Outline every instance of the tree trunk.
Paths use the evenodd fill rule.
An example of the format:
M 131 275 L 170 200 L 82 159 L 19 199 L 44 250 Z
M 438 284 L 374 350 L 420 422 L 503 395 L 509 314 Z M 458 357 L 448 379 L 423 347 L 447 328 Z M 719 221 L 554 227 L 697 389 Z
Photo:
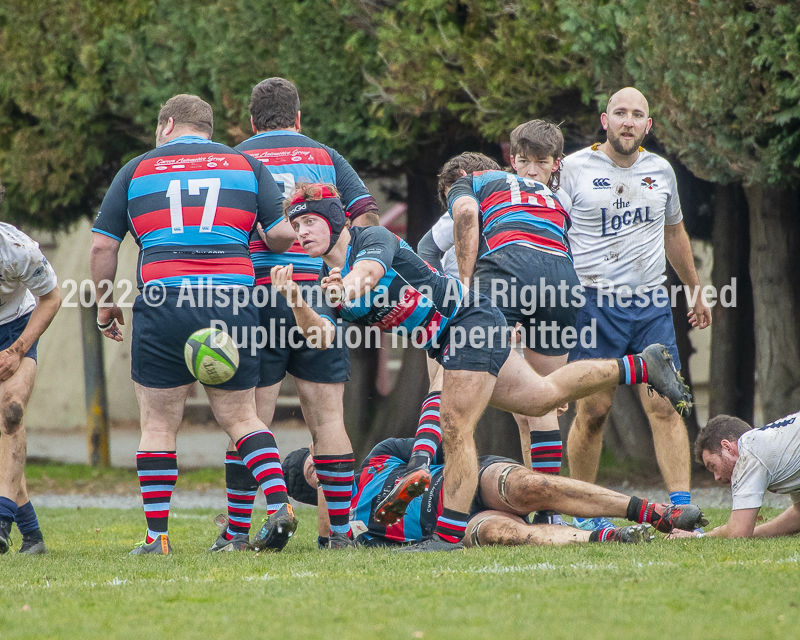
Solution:
M 772 421 L 797 410 L 800 405 L 800 251 L 800 216 L 798 212 L 798 192 L 794 189 L 779 189 L 757 185 L 744 188 L 749 206 L 751 243 L 750 270 L 752 282 L 756 330 L 756 364 L 759 392 L 762 402 L 765 422 Z
M 753 292 L 750 274 L 750 241 L 749 216 L 745 194 L 740 184 L 716 185 L 715 196 L 714 225 L 712 235 L 714 261 L 712 273 L 712 284 L 718 293 L 735 282 L 735 306 L 723 306 L 719 299 L 712 311 L 713 317 L 710 362 L 709 401 L 709 417 L 724 414 L 735 416 L 753 425 L 754 418 L 756 343 L 753 303 Z

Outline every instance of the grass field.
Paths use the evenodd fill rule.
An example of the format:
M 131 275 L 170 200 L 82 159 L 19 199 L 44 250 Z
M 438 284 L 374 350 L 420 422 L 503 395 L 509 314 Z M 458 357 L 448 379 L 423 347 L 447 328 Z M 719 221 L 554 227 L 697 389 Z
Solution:
M 210 554 L 205 551 L 216 535 L 210 510 L 175 511 L 170 524 L 174 554 L 169 557 L 127 557 L 127 553 L 144 532 L 144 518 L 139 510 L 40 509 L 40 516 L 51 553 L 40 557 L 21 557 L 13 552 L 0 557 L 0 638 L 265 638 L 421 638 L 462 640 L 466 638 L 704 638 L 726 640 L 745 638 L 794 638 L 800 635 L 800 553 L 798 539 L 736 541 L 698 540 L 667 541 L 660 537 L 648 546 L 589 545 L 567 548 L 489 548 L 449 554 L 405 555 L 387 551 L 321 552 L 315 548 L 315 510 L 301 509 L 298 535 L 282 554 Z M 722 523 L 729 513 L 711 509 L 712 524 Z

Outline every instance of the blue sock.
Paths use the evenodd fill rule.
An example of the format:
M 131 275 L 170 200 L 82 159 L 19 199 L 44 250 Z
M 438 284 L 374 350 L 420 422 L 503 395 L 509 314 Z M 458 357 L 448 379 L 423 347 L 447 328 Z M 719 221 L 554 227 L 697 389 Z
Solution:
M 7 520 L 13 522 L 15 521 L 18 507 L 15 502 L 5 497 L 0 497 L 0 519 Z
M 690 492 L 686 491 L 678 491 L 670 493 L 670 500 L 673 505 L 686 505 L 691 504 L 691 499 Z
M 37 532 L 40 528 L 36 514 L 31 502 L 29 501 L 25 504 L 18 507 L 17 511 L 16 520 L 17 526 L 21 534 L 24 536 Z

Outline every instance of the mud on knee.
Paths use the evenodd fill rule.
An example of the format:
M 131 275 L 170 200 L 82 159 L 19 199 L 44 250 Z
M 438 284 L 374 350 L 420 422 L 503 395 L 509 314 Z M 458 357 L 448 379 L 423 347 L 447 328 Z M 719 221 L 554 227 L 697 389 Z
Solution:
M 3 399 L 2 411 L 3 432 L 9 435 L 14 435 L 22 427 L 24 415 L 24 406 L 18 399 L 15 398 Z

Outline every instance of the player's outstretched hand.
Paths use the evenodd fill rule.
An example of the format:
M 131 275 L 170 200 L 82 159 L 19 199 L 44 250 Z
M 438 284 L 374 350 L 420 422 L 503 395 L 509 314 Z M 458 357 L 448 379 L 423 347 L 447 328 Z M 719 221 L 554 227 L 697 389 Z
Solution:
M 111 306 L 98 307 L 97 323 L 104 337 L 111 339 L 118 342 L 122 342 L 123 338 L 121 330 L 119 325 L 125 325 L 122 310 L 115 303 Z
M 328 276 L 322 278 L 321 282 L 321 286 L 328 296 L 331 302 L 335 304 L 341 302 L 345 299 L 345 290 L 340 268 L 336 267 L 331 269 Z
M 12 346 L 0 352 L 0 382 L 8 380 L 17 370 L 22 360 L 23 354 Z
M 698 295 L 698 298 L 694 308 L 689 311 L 687 315 L 691 326 L 700 329 L 704 329 L 711 325 L 712 320 L 711 311 L 704 303 L 701 296 Z

